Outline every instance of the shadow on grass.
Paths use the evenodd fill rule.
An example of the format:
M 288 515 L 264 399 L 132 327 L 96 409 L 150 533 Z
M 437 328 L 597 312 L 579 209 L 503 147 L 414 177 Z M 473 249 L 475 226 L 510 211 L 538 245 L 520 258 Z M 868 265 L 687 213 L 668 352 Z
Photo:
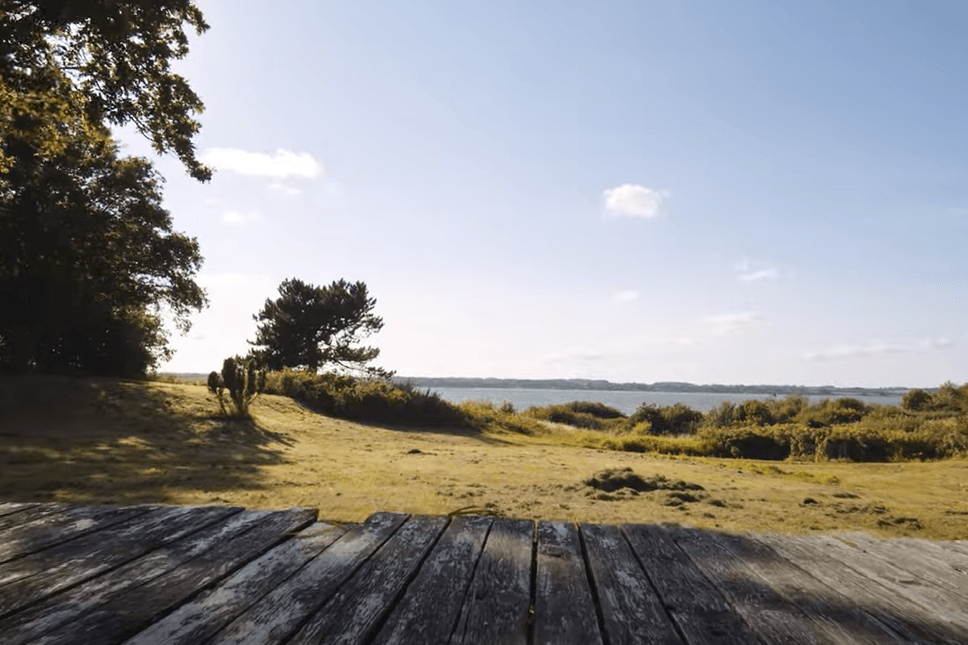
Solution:
M 0 501 L 60 501 L 82 503 L 172 503 L 182 492 L 210 494 L 206 502 L 218 503 L 221 491 L 265 489 L 261 470 L 267 466 L 288 463 L 282 450 L 291 443 L 285 436 L 268 430 L 253 421 L 213 415 L 212 402 L 172 388 L 115 380 L 30 376 L 0 378 Z

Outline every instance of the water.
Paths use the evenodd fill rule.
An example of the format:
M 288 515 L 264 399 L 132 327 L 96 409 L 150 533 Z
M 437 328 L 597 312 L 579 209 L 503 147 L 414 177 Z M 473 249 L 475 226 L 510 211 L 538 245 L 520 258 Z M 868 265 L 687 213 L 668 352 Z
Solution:
M 497 405 L 507 401 L 520 411 L 533 406 L 542 406 L 577 401 L 590 401 L 603 403 L 629 414 L 644 402 L 663 406 L 668 406 L 681 403 L 704 413 L 725 401 L 736 403 L 752 399 L 766 400 L 772 398 L 770 394 L 689 392 L 685 393 L 600 390 L 527 389 L 469 388 L 435 387 L 430 389 L 438 393 L 446 400 L 455 403 L 471 400 L 489 401 Z M 901 396 L 861 395 L 852 396 L 866 404 L 897 405 Z M 812 402 L 835 397 L 818 395 L 806 397 Z

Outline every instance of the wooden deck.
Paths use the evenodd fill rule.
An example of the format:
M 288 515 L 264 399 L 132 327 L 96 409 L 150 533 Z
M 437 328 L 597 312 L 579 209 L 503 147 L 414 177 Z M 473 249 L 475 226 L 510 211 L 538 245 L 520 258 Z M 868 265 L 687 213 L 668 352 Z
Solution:
M 821 537 L 735 536 L 654 525 L 612 526 L 524 521 L 472 516 L 442 517 L 380 513 L 357 525 L 340 526 L 318 521 L 315 510 L 254 511 L 227 507 L 82 507 L 0 503 L 0 641 L 9 645 L 24 643 L 418 643 L 542 644 L 705 643 L 968 643 L 968 543 Z

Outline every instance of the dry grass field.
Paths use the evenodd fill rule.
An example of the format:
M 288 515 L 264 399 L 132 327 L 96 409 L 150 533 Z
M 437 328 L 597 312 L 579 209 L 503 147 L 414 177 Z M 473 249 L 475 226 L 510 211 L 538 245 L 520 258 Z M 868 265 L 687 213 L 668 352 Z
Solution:
M 231 504 L 254 508 L 315 507 L 326 520 L 353 522 L 379 511 L 439 514 L 461 513 L 598 522 L 667 522 L 739 532 L 828 533 L 859 530 L 880 535 L 904 535 L 940 539 L 968 539 L 968 461 L 893 463 L 811 463 L 663 457 L 568 446 L 567 429 L 551 427 L 542 438 L 502 433 L 376 427 L 317 415 L 285 397 L 263 396 L 254 402 L 252 422 L 219 418 L 214 398 L 200 385 L 109 380 L 29 377 L 0 379 L 0 501 L 99 503 Z M 592 479 L 597 472 L 629 468 L 631 472 L 612 473 L 642 488 L 609 490 L 608 477 Z

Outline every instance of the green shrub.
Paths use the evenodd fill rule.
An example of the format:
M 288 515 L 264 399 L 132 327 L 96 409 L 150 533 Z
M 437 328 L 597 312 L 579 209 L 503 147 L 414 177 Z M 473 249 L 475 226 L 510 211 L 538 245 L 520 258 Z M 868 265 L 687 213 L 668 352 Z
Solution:
M 246 360 L 237 356 L 224 359 L 221 373 L 213 371 L 208 375 L 207 384 L 209 391 L 216 395 L 222 414 L 228 414 L 225 402 L 226 391 L 235 411 L 236 416 L 249 417 L 249 406 L 256 396 L 265 389 L 266 381 L 266 371 L 259 368 L 255 360 L 251 359 Z
M 663 435 L 690 434 L 695 432 L 704 418 L 703 414 L 680 403 L 670 406 L 659 406 L 649 403 L 643 403 L 633 414 L 629 416 L 626 425 L 630 428 L 646 428 L 643 424 L 647 424 L 649 434 Z
M 825 399 L 802 410 L 798 417 L 799 421 L 811 427 L 827 427 L 837 425 L 853 423 L 861 420 L 872 410 L 862 402 L 854 398 L 841 398 L 836 400 Z
M 601 403 L 581 401 L 543 406 L 534 406 L 524 412 L 528 416 L 550 422 L 564 424 L 580 428 L 599 430 L 604 429 L 612 425 L 614 421 L 626 417 L 621 411 Z
M 900 402 L 900 408 L 911 411 L 923 411 L 931 408 L 933 399 L 931 394 L 922 389 L 914 388 L 904 394 Z
M 298 370 L 287 369 L 270 373 L 267 379 L 267 392 L 288 396 L 323 414 L 341 418 L 397 424 L 412 424 L 438 426 L 466 426 L 466 420 L 457 407 L 442 399 L 438 393 L 419 390 L 411 384 L 395 384 L 385 380 L 367 379 L 358 379 L 348 375 L 330 372 L 319 374 Z

